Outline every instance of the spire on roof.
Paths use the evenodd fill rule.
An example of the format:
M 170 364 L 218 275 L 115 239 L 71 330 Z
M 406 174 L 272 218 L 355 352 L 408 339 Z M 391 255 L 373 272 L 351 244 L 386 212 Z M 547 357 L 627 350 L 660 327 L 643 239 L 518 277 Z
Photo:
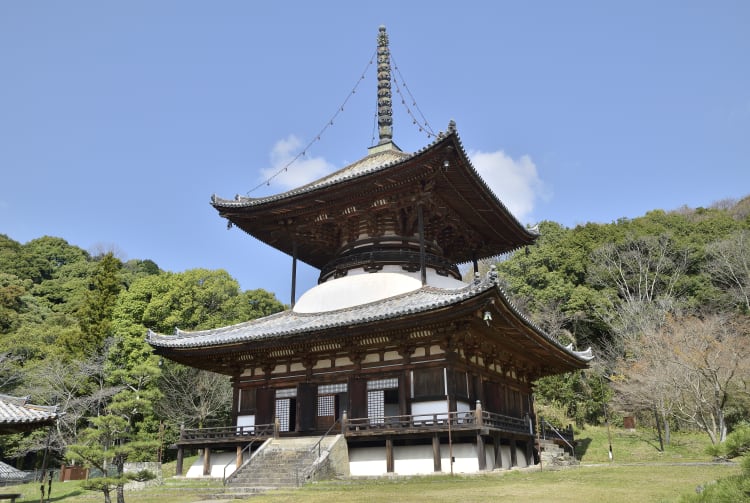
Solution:
M 393 133 L 391 81 L 390 53 L 388 45 L 389 41 L 385 26 L 381 25 L 379 28 L 377 53 L 377 76 L 378 80 L 377 87 L 379 144 L 387 143 L 392 141 Z

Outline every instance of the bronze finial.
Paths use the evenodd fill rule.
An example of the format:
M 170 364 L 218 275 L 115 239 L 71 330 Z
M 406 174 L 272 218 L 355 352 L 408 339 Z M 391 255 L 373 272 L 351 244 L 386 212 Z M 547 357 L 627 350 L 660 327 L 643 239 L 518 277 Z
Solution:
M 379 29 L 377 55 L 377 72 L 378 82 L 377 86 L 378 110 L 379 145 L 385 143 L 392 141 L 393 134 L 392 125 L 392 105 L 390 56 L 388 44 L 388 37 L 385 26 L 380 25 Z

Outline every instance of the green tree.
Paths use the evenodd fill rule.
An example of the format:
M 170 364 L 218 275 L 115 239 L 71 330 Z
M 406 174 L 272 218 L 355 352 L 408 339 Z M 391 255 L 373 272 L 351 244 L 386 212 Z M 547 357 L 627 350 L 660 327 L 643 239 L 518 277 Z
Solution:
M 64 340 L 69 352 L 79 356 L 91 354 L 100 351 L 105 340 L 112 336 L 111 329 L 112 314 L 120 291 L 122 287 L 121 272 L 122 263 L 112 253 L 108 253 L 99 260 L 92 275 L 89 288 L 84 297 L 83 304 L 77 315 L 81 332 L 80 336 L 74 340 Z
M 83 486 L 90 490 L 102 491 L 105 503 L 111 503 L 111 491 L 116 491 L 117 503 L 125 503 L 124 488 L 126 483 L 136 480 L 142 481 L 151 479 L 155 476 L 149 472 L 125 473 L 124 468 L 124 463 L 150 446 L 151 442 L 143 442 L 133 441 L 133 434 L 128 420 L 115 414 L 109 414 L 91 418 L 91 426 L 81 433 L 81 442 L 68 447 L 67 455 L 68 459 L 74 462 L 80 462 L 85 466 L 99 470 L 105 475 L 100 478 L 94 478 L 87 480 Z M 110 466 L 115 467 L 115 473 L 111 473 Z

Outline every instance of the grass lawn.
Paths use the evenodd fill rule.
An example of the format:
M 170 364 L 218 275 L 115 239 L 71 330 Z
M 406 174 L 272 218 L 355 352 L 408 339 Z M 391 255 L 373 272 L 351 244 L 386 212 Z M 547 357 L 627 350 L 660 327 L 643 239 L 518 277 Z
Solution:
M 510 502 L 532 501 L 579 502 L 677 502 L 683 494 L 694 494 L 696 486 L 740 472 L 739 466 L 713 463 L 704 452 L 708 436 L 695 434 L 675 434 L 664 453 L 658 451 L 658 440 L 654 432 L 642 430 L 632 433 L 612 429 L 613 463 L 608 460 L 609 441 L 606 428 L 588 428 L 576 433 L 581 441 L 578 454 L 583 464 L 574 468 L 552 470 L 548 468 L 492 472 L 487 474 L 466 476 L 433 475 L 425 477 L 366 479 L 320 482 L 295 490 L 276 491 L 246 499 L 254 503 L 303 501 L 312 503 L 355 502 L 481 502 L 500 500 Z M 127 503 L 190 503 L 206 499 L 211 495 L 221 492 L 221 483 L 217 481 L 199 481 L 168 477 L 162 486 L 126 493 Z M 102 502 L 102 494 L 83 490 L 77 482 L 53 483 L 51 502 Z M 39 484 L 27 484 L 22 486 L 1 488 L 0 492 L 22 492 L 24 496 L 21 502 L 39 501 Z M 164 467 L 165 477 L 174 469 L 173 464 Z

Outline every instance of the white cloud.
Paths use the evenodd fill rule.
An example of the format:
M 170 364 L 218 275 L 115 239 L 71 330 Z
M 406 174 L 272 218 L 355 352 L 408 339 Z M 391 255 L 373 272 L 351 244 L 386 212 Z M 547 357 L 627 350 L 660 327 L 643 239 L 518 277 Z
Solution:
M 277 141 L 274 145 L 270 154 L 271 162 L 271 167 L 261 170 L 262 176 L 266 179 L 274 178 L 270 181 L 271 185 L 279 186 L 284 189 L 296 188 L 319 178 L 333 171 L 335 167 L 322 157 L 311 157 L 301 156 L 292 162 L 295 157 L 300 153 L 303 147 L 301 140 L 292 134 L 286 138 Z
M 528 155 L 524 155 L 515 160 L 501 150 L 493 152 L 486 152 L 476 151 L 469 153 L 472 163 L 480 175 L 499 199 L 503 202 L 518 220 L 523 223 L 529 223 L 537 198 L 547 199 L 548 195 L 546 187 L 538 175 L 536 166 Z

